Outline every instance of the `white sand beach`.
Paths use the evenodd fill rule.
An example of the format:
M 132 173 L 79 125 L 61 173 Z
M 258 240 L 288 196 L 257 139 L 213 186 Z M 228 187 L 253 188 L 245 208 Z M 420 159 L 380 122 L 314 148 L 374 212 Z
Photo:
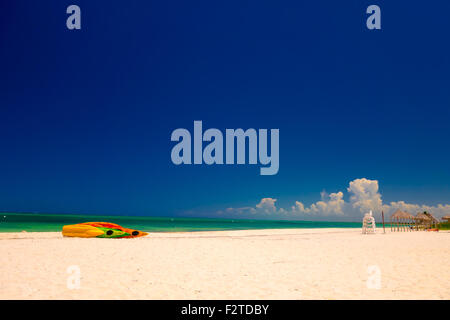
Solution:
M 450 299 L 450 232 L 407 232 L 382 234 L 382 229 L 376 234 L 362 235 L 360 229 L 285 229 L 281 230 L 255 230 L 176 233 L 153 233 L 146 237 L 133 239 L 101 239 L 63 238 L 61 233 L 0 233 L 0 299 Z M 77 269 L 80 273 L 79 288 L 73 286 Z

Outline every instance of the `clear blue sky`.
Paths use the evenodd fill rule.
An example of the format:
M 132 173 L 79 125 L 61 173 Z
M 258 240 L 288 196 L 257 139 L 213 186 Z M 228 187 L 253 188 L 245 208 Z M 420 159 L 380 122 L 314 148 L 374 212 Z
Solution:
M 345 189 L 350 181 L 362 177 L 378 180 L 384 201 L 402 200 L 427 204 L 450 203 L 450 41 L 450 1 L 210 1 L 34 1 L 14 0 L 0 3 L 0 211 L 24 211 L 171 216 L 200 213 L 214 217 L 215 210 L 256 204 L 263 197 L 275 197 L 281 205 L 288 206 L 297 199 L 307 204 L 314 202 L 322 190 L 333 192 Z M 192 130 L 193 120 L 202 120 L 205 128 L 280 128 L 280 170 L 276 176 L 259 176 L 259 166 L 174 166 L 170 159 L 170 133 L 179 126 Z M 377 3 L 382 9 L 382 30 L 370 31 L 365 27 L 366 7 Z M 66 28 L 66 6 L 78 4 L 82 11 L 82 30 L 72 32 Z

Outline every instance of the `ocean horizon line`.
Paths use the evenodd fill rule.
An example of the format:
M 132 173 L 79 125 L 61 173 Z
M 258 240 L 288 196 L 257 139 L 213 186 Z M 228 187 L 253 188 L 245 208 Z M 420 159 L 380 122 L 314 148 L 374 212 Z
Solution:
M 87 214 L 69 214 L 65 213 L 61 214 L 26 212 L 2 212 L 0 215 L 0 232 L 19 232 L 23 231 L 32 232 L 44 232 L 61 231 L 63 225 L 104 220 L 148 232 L 174 232 L 240 230 L 258 229 L 321 228 L 361 228 L 361 222 L 329 221 L 285 220 L 263 219 L 233 218 L 188 217 L 140 216 L 109 215 Z

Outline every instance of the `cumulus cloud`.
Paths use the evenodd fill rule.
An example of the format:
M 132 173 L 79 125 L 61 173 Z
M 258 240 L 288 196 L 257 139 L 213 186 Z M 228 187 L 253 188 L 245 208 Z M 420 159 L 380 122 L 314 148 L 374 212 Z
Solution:
M 260 202 L 260 203 L 256 205 L 256 208 L 265 212 L 266 213 L 275 213 L 277 210 L 275 203 L 277 200 L 272 198 L 263 198 Z
M 347 190 L 351 194 L 350 199 L 351 207 L 358 209 L 362 213 L 368 212 L 370 210 L 376 211 L 380 211 L 382 207 L 381 195 L 378 191 L 379 188 L 377 180 L 371 180 L 364 178 L 351 181 Z
M 237 214 L 243 216 L 248 216 L 248 214 L 255 215 L 255 214 L 262 215 L 269 215 L 278 213 L 282 213 L 285 211 L 282 208 L 278 209 L 275 204 L 278 199 L 270 198 L 264 198 L 254 207 L 249 207 L 231 208 L 233 207 L 228 208 L 224 211 L 220 211 L 217 213 L 224 214 L 232 214 L 230 215 Z
M 431 213 L 435 216 L 439 218 L 450 214 L 450 204 L 438 204 L 437 206 L 433 206 L 413 204 L 409 204 L 402 201 L 398 201 L 396 202 L 389 202 L 391 203 L 383 206 L 383 211 L 392 213 L 398 209 L 409 212 L 414 214 L 418 212 L 422 212 L 425 211 Z
M 269 217 L 272 219 L 300 219 L 323 220 L 329 219 L 344 220 L 359 220 L 367 211 L 372 210 L 375 215 L 381 215 L 382 210 L 387 217 L 398 209 L 414 214 L 425 211 L 430 212 L 437 217 L 441 217 L 450 214 L 450 204 L 432 206 L 407 203 L 403 201 L 399 201 L 383 204 L 382 197 L 379 191 L 379 184 L 377 180 L 372 180 L 364 178 L 360 178 L 350 182 L 347 189 L 348 195 L 348 201 L 344 201 L 344 192 L 340 191 L 332 193 L 321 192 L 321 200 L 306 206 L 302 201 L 297 201 L 288 209 L 281 208 L 276 206 L 277 199 L 268 197 L 263 199 L 257 204 L 251 207 L 231 208 L 226 209 L 225 212 L 231 215 L 245 217 Z
M 304 204 L 300 201 L 296 201 L 294 206 L 291 208 L 293 213 L 297 213 L 311 215 L 321 214 L 326 216 L 331 215 L 344 215 L 344 211 L 345 201 L 343 200 L 344 192 L 331 193 L 329 195 L 322 191 L 321 196 L 322 200 L 312 204 L 308 207 L 305 208 Z

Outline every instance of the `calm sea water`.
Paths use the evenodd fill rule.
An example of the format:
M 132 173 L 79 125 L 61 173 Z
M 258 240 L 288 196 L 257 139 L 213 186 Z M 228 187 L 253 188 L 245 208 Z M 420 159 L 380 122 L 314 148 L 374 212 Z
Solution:
M 323 222 L 301 221 L 289 221 L 224 219 L 186 218 L 170 218 L 123 216 L 104 216 L 82 215 L 37 214 L 0 213 L 0 232 L 19 232 L 23 230 L 30 232 L 61 231 L 63 225 L 94 221 L 103 221 L 116 223 L 125 227 L 134 228 L 143 231 L 156 232 L 173 231 L 196 231 L 229 230 L 260 229 L 310 228 L 360 228 L 362 223 L 350 222 Z

